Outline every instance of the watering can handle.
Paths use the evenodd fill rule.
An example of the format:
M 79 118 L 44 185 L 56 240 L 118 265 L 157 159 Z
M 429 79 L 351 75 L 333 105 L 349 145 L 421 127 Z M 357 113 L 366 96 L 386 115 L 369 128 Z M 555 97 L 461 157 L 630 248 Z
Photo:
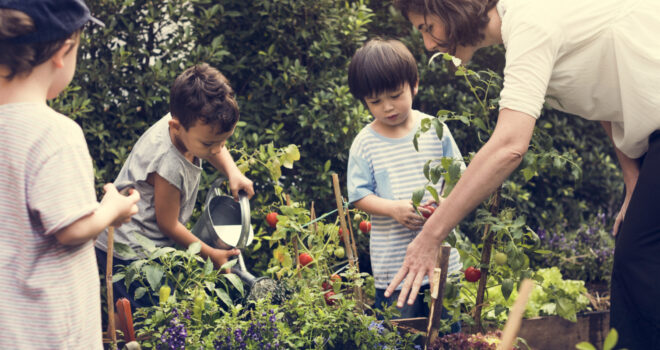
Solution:
M 210 185 L 206 195 L 204 208 L 209 208 L 210 201 L 214 198 L 220 195 L 218 192 L 220 187 L 222 184 L 226 179 L 226 178 L 222 176 L 218 176 Z
M 249 201 L 247 195 L 245 191 L 241 190 L 239 193 L 239 202 L 241 210 L 241 223 L 242 225 L 241 232 L 236 248 L 242 250 L 246 247 L 251 225 L 251 217 Z

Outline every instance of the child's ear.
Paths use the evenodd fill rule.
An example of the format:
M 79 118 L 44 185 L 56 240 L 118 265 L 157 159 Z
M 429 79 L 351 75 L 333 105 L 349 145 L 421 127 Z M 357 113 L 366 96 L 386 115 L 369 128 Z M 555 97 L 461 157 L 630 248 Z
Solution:
M 170 119 L 168 123 L 170 127 L 171 128 L 175 131 L 179 132 L 182 128 L 182 126 L 180 123 L 178 119 L 173 118 L 171 119 Z
M 418 92 L 419 80 L 417 80 L 413 88 L 413 97 L 417 95 Z
M 50 60 L 54 64 L 56 68 L 64 68 L 64 58 L 69 54 L 76 54 L 73 49 L 77 42 L 72 39 L 67 39 L 60 49 L 57 50 L 53 55 Z

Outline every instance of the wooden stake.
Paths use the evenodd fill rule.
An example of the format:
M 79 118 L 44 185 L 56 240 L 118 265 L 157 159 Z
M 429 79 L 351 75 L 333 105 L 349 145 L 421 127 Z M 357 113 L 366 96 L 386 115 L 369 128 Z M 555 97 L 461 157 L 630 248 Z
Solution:
M 355 266 L 355 259 L 352 247 L 350 243 L 350 236 L 346 221 L 346 217 L 345 213 L 343 209 L 343 203 L 340 190 L 338 176 L 336 173 L 332 174 L 333 185 L 338 213 L 338 216 L 340 220 L 340 226 L 342 230 L 343 234 L 343 239 L 350 266 L 352 267 Z
M 294 251 L 294 256 L 296 263 L 296 268 L 297 274 L 299 278 L 301 277 L 301 273 L 300 271 L 301 267 L 299 259 L 298 237 L 298 236 L 295 232 L 292 237 L 292 243 Z M 291 202 L 290 195 L 286 193 L 285 197 L 287 206 L 291 206 Z
M 431 281 L 431 292 L 432 300 L 428 322 L 426 331 L 427 335 L 425 345 L 425 349 L 437 338 L 439 330 L 439 321 L 441 318 L 442 313 L 444 290 L 446 282 L 447 276 L 449 255 L 451 251 L 451 247 L 447 245 L 443 245 L 438 255 L 435 270 L 434 269 L 433 281 Z
M 314 201 L 311 202 L 310 211 L 310 220 L 312 221 L 316 220 L 316 216 L 314 204 Z M 318 229 L 317 224 L 315 221 L 312 225 L 312 231 L 315 235 Z
M 480 265 L 481 273 L 475 303 L 475 314 L 474 312 L 475 327 L 478 331 L 482 331 L 481 313 L 483 305 L 484 298 L 489 269 L 492 247 L 494 243 L 494 233 L 489 229 L 491 228 L 490 224 L 485 224 L 483 238 L 484 242 L 482 250 Z M 492 201 L 489 210 L 492 215 L 496 215 L 499 209 L 499 205 L 501 196 L 501 185 L 492 197 Z
M 116 335 L 115 322 L 114 303 L 113 288 L 112 277 L 113 257 L 114 235 L 114 227 L 110 226 L 108 229 L 108 234 L 106 272 L 107 299 L 108 307 L 108 331 L 113 349 L 116 348 L 117 340 Z
M 511 349 L 516 338 L 521 325 L 521 321 L 531 292 L 534 286 L 534 282 L 530 279 L 524 279 L 520 285 L 518 297 L 510 310 L 508 318 L 503 331 L 500 345 L 496 348 L 499 350 L 509 350 Z

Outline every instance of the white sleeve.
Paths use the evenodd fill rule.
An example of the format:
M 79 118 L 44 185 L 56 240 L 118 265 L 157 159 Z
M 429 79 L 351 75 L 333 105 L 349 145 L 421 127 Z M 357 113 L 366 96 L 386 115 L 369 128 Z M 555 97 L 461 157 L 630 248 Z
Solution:
M 561 42 L 562 34 L 561 29 L 547 24 L 535 23 L 531 20 L 518 21 L 518 24 L 513 17 L 510 22 L 501 28 L 506 49 L 505 59 L 506 63 L 504 70 L 504 84 L 500 96 L 500 110 L 506 108 L 525 113 L 535 118 L 539 117 L 545 98 L 548 85 Z

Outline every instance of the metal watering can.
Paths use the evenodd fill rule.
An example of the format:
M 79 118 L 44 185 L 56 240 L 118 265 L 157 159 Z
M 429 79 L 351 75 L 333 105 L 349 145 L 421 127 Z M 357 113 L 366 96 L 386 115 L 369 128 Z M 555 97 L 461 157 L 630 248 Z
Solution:
M 191 232 L 209 246 L 219 249 L 229 249 L 236 248 L 242 251 L 253 241 L 254 234 L 251 224 L 249 199 L 244 191 L 239 191 L 239 199 L 238 203 L 231 196 L 223 195 L 220 187 L 226 178 L 219 177 L 212 184 L 207 194 L 201 216 L 192 228 Z M 249 292 L 248 299 L 256 299 L 264 297 L 270 292 L 274 294 L 279 288 L 277 282 L 267 277 L 256 277 L 247 270 L 242 254 L 237 257 L 238 263 L 231 268 L 231 272 L 237 275 L 248 286 Z

